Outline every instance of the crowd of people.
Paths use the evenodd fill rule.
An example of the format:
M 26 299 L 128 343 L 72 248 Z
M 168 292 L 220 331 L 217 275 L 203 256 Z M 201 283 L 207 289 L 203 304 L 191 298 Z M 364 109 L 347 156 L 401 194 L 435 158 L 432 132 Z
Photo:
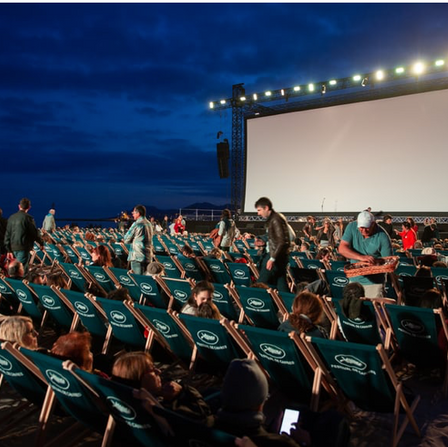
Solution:
M 422 250 L 419 262 L 418 276 L 431 275 L 431 266 L 446 267 L 438 253 L 446 247 L 442 245 L 422 246 L 440 239 L 435 219 L 427 219 L 420 240 L 418 236 L 418 228 L 412 218 L 402 223 L 402 231 L 393 230 L 392 216 L 386 214 L 379 223 L 370 210 L 364 210 L 345 226 L 342 220 L 332 221 L 329 217 L 318 223 L 314 216 L 309 216 L 301 235 L 297 235 L 283 215 L 275 210 L 269 197 L 261 197 L 255 204 L 256 213 L 266 221 L 265 233 L 257 236 L 240 233 L 229 209 L 224 210 L 212 236 L 214 249 L 200 255 L 187 243 L 181 246 L 177 256 L 192 260 L 203 256 L 232 262 L 236 239 L 251 239 L 257 251 L 256 267 L 259 274 L 253 277 L 253 286 L 276 289 L 280 292 L 296 293 L 288 318 L 279 318 L 278 330 L 289 333 L 293 331 L 315 337 L 329 338 L 329 328 L 320 296 L 326 285 L 321 282 L 296 284 L 289 273 L 290 252 L 313 253 L 325 269 L 338 260 L 375 265 L 380 259 L 394 255 L 399 251 L 405 254 L 420 246 Z M 265 426 L 264 404 L 269 400 L 269 385 L 265 375 L 255 360 L 236 359 L 230 364 L 222 383 L 219 407 L 213 408 L 198 390 L 186 383 L 165 380 L 151 355 L 145 352 L 126 352 L 116 357 L 109 367 L 92 353 L 92 338 L 87 331 L 62 333 L 48 350 L 38 346 L 39 328 L 31 318 L 17 314 L 17 308 L 2 295 L 0 303 L 0 341 L 8 341 L 33 350 L 39 349 L 50 355 L 73 361 L 79 368 L 151 393 L 162 405 L 210 426 L 215 426 L 239 437 L 235 445 L 278 446 L 318 446 L 317 437 L 313 439 L 313 429 L 297 422 L 289 434 L 273 432 L 274 428 Z M 35 243 L 43 250 L 45 243 L 52 240 L 51 235 L 56 231 L 55 210 L 50 209 L 39 230 L 29 212 L 32 203 L 24 197 L 19 204 L 19 210 L 6 221 L 0 214 L 0 248 L 7 278 L 26 279 L 31 283 L 51 285 L 64 289 L 70 286 L 62 271 L 31 263 Z M 169 226 L 167 217 L 161 224 L 146 216 L 146 207 L 137 204 L 132 211 L 133 223 L 123 234 L 123 242 L 130 248 L 126 260 L 119 259 L 108 244 L 93 244 L 89 246 L 92 266 L 125 268 L 137 275 L 165 276 L 165 266 L 154 258 L 153 236 L 162 232 L 184 235 L 186 229 L 184 217 L 180 216 Z M 376 298 L 385 296 L 386 275 L 381 273 L 350 277 L 350 283 L 344 290 L 343 306 L 349 317 L 356 318 L 353 314 L 358 299 L 365 297 Z M 204 272 L 204 280 L 196 282 L 187 301 L 179 311 L 184 314 L 219 320 L 223 317 L 213 300 L 214 288 L 211 278 Z M 325 445 L 347 446 L 349 436 L 347 427 L 339 423 L 337 433 L 330 433 Z M 427 290 L 417 305 L 434 308 L 442 306 L 441 294 L 437 289 Z M 125 288 L 119 288 L 108 295 L 110 299 L 126 301 L 131 299 Z M 84 232 L 85 240 L 95 241 L 94 233 Z M 239 256 L 240 262 L 252 262 L 251 257 Z M 343 415 L 334 416 L 344 422 Z

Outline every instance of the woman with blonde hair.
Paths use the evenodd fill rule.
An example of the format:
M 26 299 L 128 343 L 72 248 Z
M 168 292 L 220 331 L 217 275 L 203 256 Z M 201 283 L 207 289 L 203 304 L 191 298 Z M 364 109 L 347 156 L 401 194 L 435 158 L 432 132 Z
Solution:
M 34 328 L 32 319 L 25 316 L 7 316 L 0 325 L 0 340 L 4 341 L 8 341 L 12 343 L 17 343 L 21 346 L 34 350 L 38 348 L 38 333 Z
M 292 312 L 289 316 L 288 320 L 284 321 L 278 328 L 279 331 L 288 332 L 295 331 L 300 333 L 304 332 L 306 335 L 324 338 L 328 338 L 328 335 L 323 327 L 320 326 L 323 314 L 323 306 L 318 296 L 313 293 L 306 291 L 301 291 L 295 298 L 292 307 Z

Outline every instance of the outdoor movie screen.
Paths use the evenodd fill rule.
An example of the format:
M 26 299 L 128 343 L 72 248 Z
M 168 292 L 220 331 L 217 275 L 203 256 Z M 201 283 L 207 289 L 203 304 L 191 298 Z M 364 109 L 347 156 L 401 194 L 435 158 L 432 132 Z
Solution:
M 246 173 L 243 212 L 255 212 L 254 203 L 261 196 L 270 197 L 276 210 L 285 213 L 313 213 L 322 211 L 328 214 L 360 211 L 369 207 L 374 211 L 415 213 L 420 212 L 448 212 L 447 186 L 448 152 L 448 89 L 396 97 L 246 119 Z

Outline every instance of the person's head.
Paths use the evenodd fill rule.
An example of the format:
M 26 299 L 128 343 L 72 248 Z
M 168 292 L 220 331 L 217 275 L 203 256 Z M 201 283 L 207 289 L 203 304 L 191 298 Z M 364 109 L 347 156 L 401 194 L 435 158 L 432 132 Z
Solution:
M 188 258 L 192 258 L 196 256 L 195 255 L 193 249 L 187 244 L 185 244 L 185 245 L 181 247 L 180 252 L 182 255 Z
M 271 201 L 269 198 L 265 197 L 260 197 L 255 203 L 255 207 L 257 211 L 257 214 L 263 218 L 265 218 L 269 217 L 272 211 L 273 206 Z
M 316 222 L 315 217 L 311 215 L 310 215 L 308 216 L 307 217 L 307 222 L 312 224 Z
M 318 252 L 316 256 L 316 259 L 324 261 L 330 261 L 331 259 L 331 251 L 327 248 L 321 248 Z
M 385 216 L 384 214 L 383 222 L 387 224 L 391 224 L 392 222 L 392 216 L 390 214 L 386 214 Z
M 202 303 L 212 301 L 213 294 L 214 292 L 214 288 L 213 284 L 207 281 L 199 281 L 192 290 L 192 292 L 188 302 L 191 305 L 198 308 Z
M 264 403 L 268 395 L 268 382 L 266 377 L 254 359 L 234 359 L 230 364 L 225 375 L 221 392 L 221 400 L 223 409 L 230 412 L 241 412 L 245 410 L 257 411 L 261 411 Z
M 17 278 L 19 279 L 24 277 L 25 273 L 23 264 L 19 261 L 16 259 L 9 263 L 8 268 L 8 276 L 12 278 Z
M 204 302 L 198 306 L 197 316 L 200 317 L 204 318 L 220 320 L 221 319 L 221 315 L 219 310 L 215 303 L 214 303 L 210 300 L 205 302 Z
M 151 276 L 154 275 L 164 275 L 165 273 L 165 269 L 163 264 L 159 262 L 155 261 L 149 263 L 146 269 L 146 273 Z
M 373 214 L 368 211 L 365 210 L 358 214 L 357 219 L 358 230 L 364 238 L 370 237 L 373 233 L 374 232 L 376 223 Z
M 42 269 L 38 268 L 31 268 L 28 272 L 26 276 L 26 278 L 30 283 L 43 285 L 45 282 L 44 280 L 45 274 Z
M 409 223 L 411 227 L 414 227 L 416 225 L 414 220 L 413 218 L 409 216 L 410 217 L 407 217 L 406 221 Z
M 439 268 L 446 268 L 448 267 L 446 263 L 442 261 L 435 261 L 432 265 L 432 267 Z
M 53 285 L 64 289 L 68 289 L 68 283 L 65 278 L 60 272 L 55 272 L 57 273 L 52 273 L 46 276 L 46 285 L 49 286 Z
M 411 225 L 408 221 L 402 223 L 402 227 L 403 231 L 409 231 L 411 229 Z
M 129 294 L 128 289 L 124 287 L 120 287 L 120 288 L 112 290 L 107 294 L 107 298 L 112 300 L 123 301 L 127 301 L 131 300 L 131 298 Z
M 0 325 L 0 340 L 7 341 L 13 343 L 17 343 L 21 346 L 31 349 L 37 349 L 38 345 L 38 333 L 34 328 L 32 319 L 25 316 L 7 316 Z
M 214 248 L 208 252 L 208 255 L 213 258 L 220 259 L 221 259 L 222 255 L 222 251 L 218 248 Z
M 362 284 L 361 284 L 357 282 L 353 282 L 346 285 L 343 289 L 343 293 L 342 295 L 343 299 L 347 299 L 360 298 L 365 297 L 365 290 Z
M 419 307 L 426 308 L 435 309 L 442 308 L 443 305 L 441 293 L 440 291 L 434 288 L 428 290 L 426 290 L 420 299 L 418 303 Z
M 137 351 L 135 352 L 128 352 L 118 357 L 115 361 L 112 370 L 112 378 L 135 388 L 144 388 L 154 395 L 159 395 L 162 390 L 162 383 L 159 369 L 155 368 L 151 354 L 144 352 Z
M 416 272 L 414 276 L 419 277 L 430 277 L 434 276 L 432 274 L 431 267 L 424 265 L 422 265 L 418 267 Z
M 28 211 L 31 207 L 31 201 L 27 198 L 22 198 L 19 203 L 19 209 L 23 211 Z
M 55 215 L 55 209 L 50 209 L 49 212 L 49 214 L 54 215 Z
M 292 309 L 289 319 L 290 323 L 301 332 L 305 332 L 307 331 L 320 322 L 323 312 L 323 306 L 319 298 L 315 294 L 308 291 L 303 291 L 297 294 L 293 302 Z
M 99 245 L 95 247 L 94 247 L 92 251 L 91 252 L 91 256 L 94 263 L 100 266 L 104 266 L 111 267 L 113 266 L 110 250 L 104 245 Z
M 133 210 L 132 213 L 134 220 L 136 220 L 141 217 L 145 217 L 146 215 L 146 209 L 144 205 L 139 205 L 136 205 Z
M 60 357 L 70 360 L 83 370 L 91 371 L 93 366 L 93 355 L 91 351 L 91 335 L 87 332 L 71 332 L 67 334 L 60 336 L 56 341 L 51 349 L 51 353 Z
M 308 242 L 304 241 L 303 240 L 300 247 L 300 251 L 302 252 L 307 251 L 310 249 L 310 244 Z
M 225 209 L 222 211 L 221 218 L 224 219 L 230 219 L 231 217 L 231 213 L 229 209 Z

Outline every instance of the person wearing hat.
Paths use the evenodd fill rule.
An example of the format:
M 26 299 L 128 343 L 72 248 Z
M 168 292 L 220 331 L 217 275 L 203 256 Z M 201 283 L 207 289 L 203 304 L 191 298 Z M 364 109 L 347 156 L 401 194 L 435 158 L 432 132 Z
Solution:
M 393 252 L 391 240 L 385 230 L 376 223 L 373 214 L 366 210 L 359 213 L 356 221 L 349 223 L 344 234 L 338 249 L 339 253 L 353 263 L 361 261 L 373 265 L 376 263 L 377 258 L 392 256 Z M 372 275 L 358 276 L 350 278 L 350 282 L 359 282 L 364 286 L 366 297 L 375 298 L 384 296 L 386 275 L 381 273 Z
M 265 417 L 263 413 L 263 406 L 268 396 L 268 380 L 254 359 L 233 359 L 228 368 L 224 380 L 221 392 L 221 406 L 215 417 L 215 427 L 239 437 L 248 436 L 257 447 L 266 447 L 271 446 L 300 447 L 301 440 L 308 434 L 298 427 L 291 430 L 291 434 L 300 438 L 297 442 L 289 436 L 285 434 L 270 433 L 264 427 Z

